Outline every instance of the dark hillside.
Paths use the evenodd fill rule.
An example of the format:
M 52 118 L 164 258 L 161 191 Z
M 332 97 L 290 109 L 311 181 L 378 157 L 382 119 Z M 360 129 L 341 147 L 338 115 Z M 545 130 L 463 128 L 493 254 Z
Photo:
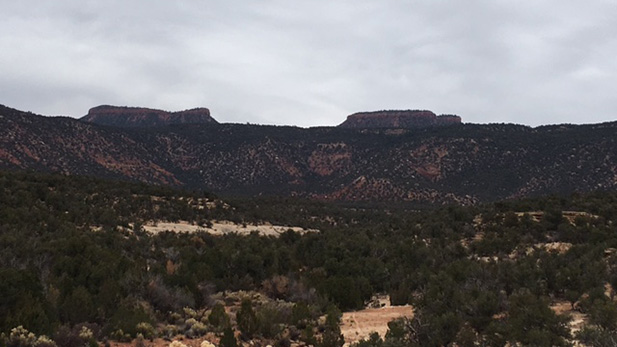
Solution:
M 0 167 L 79 174 L 205 189 L 222 194 L 243 196 L 276 195 L 296 196 L 331 201 L 365 202 L 390 201 L 439 204 L 452 203 L 466 204 L 555 193 L 580 192 L 615 189 L 617 185 L 617 125 L 612 123 L 579 126 L 564 125 L 533 128 L 509 124 L 465 124 L 419 129 L 380 129 L 304 128 L 229 124 L 201 124 L 125 129 L 98 126 L 67 118 L 47 118 L 2 107 L 0 113 Z

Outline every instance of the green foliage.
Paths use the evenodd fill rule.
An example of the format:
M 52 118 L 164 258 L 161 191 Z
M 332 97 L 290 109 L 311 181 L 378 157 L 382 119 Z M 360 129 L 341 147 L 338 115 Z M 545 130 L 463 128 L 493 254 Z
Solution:
M 3 333 L 0 337 L 0 345 L 8 347 L 57 347 L 56 343 L 51 339 L 45 335 L 37 336 L 33 333 L 29 331 L 22 326 L 18 326 L 18 327 L 11 329 L 9 336 L 7 338 Z
M 455 338 L 455 342 L 457 346 L 464 347 L 474 347 L 480 344 L 480 337 L 478 333 L 474 329 L 467 325 L 463 325 L 457 334 Z
M 320 347 L 339 347 L 343 346 L 344 342 L 344 340 L 343 335 L 338 332 L 331 330 L 327 329 L 322 335 L 321 341 L 318 342 L 317 346 Z
M 369 299 L 372 293 L 372 289 L 366 278 L 360 277 L 358 278 L 333 276 L 325 280 L 320 288 L 331 300 L 343 309 L 359 309 L 363 307 L 366 300 Z
M 308 305 L 304 302 L 299 302 L 294 304 L 292 308 L 291 317 L 291 323 L 300 329 L 304 329 L 308 324 L 311 319 L 311 313 Z
M 386 333 L 386 340 L 393 341 L 403 341 L 406 337 L 406 326 L 407 320 L 402 318 L 396 319 L 387 323 L 388 329 Z
M 608 330 L 591 327 L 585 327 L 576 333 L 576 338 L 582 343 L 588 346 L 601 347 L 611 347 L 617 345 L 617 331 L 612 330 Z
M 289 325 L 291 321 L 291 310 L 289 306 L 276 302 L 271 302 L 260 305 L 257 310 L 257 320 L 259 324 L 259 331 L 260 335 L 266 338 L 273 339 L 283 331 L 285 327 Z
M 336 312 L 325 309 L 331 303 L 344 310 L 360 308 L 376 292 L 389 293 L 393 304 L 413 304 L 415 319 L 392 324 L 383 346 L 433 345 L 485 343 L 491 345 L 519 342 L 562 345 L 568 335 L 562 319 L 553 315 L 545 298 L 568 301 L 587 314 L 602 332 L 588 330 L 587 339 L 610 339 L 609 331 L 616 329 L 617 313 L 603 290 L 605 283 L 616 283 L 617 258 L 611 249 L 617 248 L 617 194 L 577 195 L 567 199 L 553 197 L 472 207 L 455 206 L 414 212 L 395 206 L 362 208 L 285 199 L 235 201 L 231 207 L 202 211 L 185 203 L 206 194 L 179 192 L 163 188 L 100 181 L 86 178 L 0 173 L 0 332 L 7 334 L 20 324 L 36 334 L 51 334 L 64 330 L 58 326 L 89 322 L 98 324 L 107 335 L 122 330 L 117 339 L 127 339 L 139 333 L 149 338 L 149 333 L 137 324 L 144 322 L 153 326 L 165 319 L 182 327 L 187 334 L 197 336 L 206 331 L 198 325 L 185 326 L 177 314 L 186 306 L 195 311 L 191 318 L 205 322 L 197 313 L 211 305 L 210 295 L 216 291 L 262 288 L 269 296 L 294 302 L 294 307 L 242 304 L 237 323 L 244 339 L 260 335 L 284 341 L 280 329 L 289 324 L 296 325 L 303 340 L 315 344 L 338 345 L 341 341 Z M 320 229 L 306 234 L 287 232 L 281 237 L 163 233 L 148 236 L 136 225 L 152 218 L 186 218 L 190 220 L 217 218 L 252 222 L 267 220 Z M 219 332 L 231 325 L 222 305 L 215 305 L 207 321 Z M 569 242 L 569 251 L 544 249 L 544 242 Z M 327 310 L 328 323 L 317 334 L 312 328 Z M 520 212 L 546 211 L 539 221 Z M 582 211 L 574 219 L 561 211 Z M 377 339 L 365 342 L 379 344 Z
M 108 325 L 108 331 L 116 331 L 120 330 L 125 334 L 131 337 L 135 337 L 139 333 L 141 329 L 140 325 L 147 324 L 151 324 L 155 321 L 151 316 L 140 304 L 135 302 L 125 301 L 119 305 L 119 307 L 115 314 L 110 319 Z
M 233 331 L 231 327 L 227 326 L 223 331 L 223 335 L 219 343 L 219 347 L 237 347 L 238 343 Z
M 222 330 L 224 328 L 230 325 L 230 319 L 228 315 L 225 310 L 225 308 L 222 304 L 217 302 L 213 307 L 210 314 L 208 318 L 209 323 L 215 327 Z
M 597 325 L 605 330 L 613 331 L 617 331 L 617 308 L 614 302 L 607 300 L 603 300 L 597 299 L 593 304 L 590 314 L 591 322 Z
M 329 329 L 334 330 L 339 329 L 340 322 L 342 317 L 342 312 L 334 305 L 330 305 L 327 310 L 325 323 L 326 329 Z
M 60 316 L 63 321 L 73 325 L 78 323 L 90 321 L 96 314 L 91 293 L 83 286 L 78 286 L 65 298 L 59 306 Z
M 335 305 L 330 305 L 327 310 L 325 324 L 325 329 L 323 333 L 321 339 L 318 344 L 319 347 L 341 347 L 344 343 L 344 339 L 341 333 L 340 328 L 340 323 L 342 315 L 341 311 Z
M 300 340 L 304 342 L 308 345 L 311 345 L 316 346 L 318 343 L 317 339 L 314 332 L 314 327 L 310 325 L 307 325 L 302 331 L 300 338 Z
M 96 339 L 98 337 L 96 333 L 86 325 L 80 325 L 82 324 L 71 327 L 65 325 L 61 326 L 54 335 L 54 340 L 59 347 L 78 347 L 89 346 L 93 347 L 97 344 Z
M 18 326 L 18 327 L 11 329 L 11 331 L 6 342 L 7 347 L 35 347 L 37 340 L 37 338 L 35 334 L 29 331 L 22 326 Z
M 373 333 L 372 332 L 367 340 L 361 340 L 354 344 L 352 344 L 352 346 L 357 347 L 382 347 L 384 346 L 384 342 L 382 338 L 380 337 L 378 333 L 374 332 Z
M 37 333 L 51 333 L 55 324 L 57 321 L 51 310 L 50 304 L 44 296 L 42 287 L 36 275 L 30 271 L 5 268 L 0 268 L 0 331 L 7 332 L 11 329 L 17 326 L 25 326 Z
M 564 338 L 569 336 L 569 332 L 566 324 L 567 320 L 563 317 L 559 317 L 549 308 L 546 300 L 539 298 L 527 291 L 522 291 L 511 296 L 509 301 L 508 320 L 509 339 L 514 342 L 518 342 L 527 345 L 533 344 L 540 346 L 566 346 L 567 344 Z
M 387 342 L 389 338 L 399 343 L 406 342 L 414 346 L 437 346 L 448 345 L 456 340 L 457 334 L 462 326 L 463 320 L 454 312 L 447 312 L 440 314 L 429 315 L 422 312 L 417 312 L 411 321 L 402 320 L 404 333 L 400 338 L 400 331 L 385 337 Z
M 252 301 L 249 299 L 244 299 L 241 304 L 240 310 L 238 311 L 236 316 L 237 324 L 238 328 L 242 334 L 243 338 L 248 339 L 252 338 L 259 330 L 259 326 L 260 322 L 253 308 Z
M 156 337 L 157 334 L 155 328 L 150 323 L 146 322 L 141 322 L 137 324 L 136 328 L 137 334 L 141 334 L 144 338 L 148 339 L 152 339 Z

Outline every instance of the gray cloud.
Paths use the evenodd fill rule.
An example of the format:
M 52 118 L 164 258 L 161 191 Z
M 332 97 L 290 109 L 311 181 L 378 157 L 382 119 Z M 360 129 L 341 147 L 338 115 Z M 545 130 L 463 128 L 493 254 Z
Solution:
M 60 0 L 35 4 L 2 0 L 3 19 L 0 23 L 0 103 L 38 113 L 82 116 L 90 107 L 102 104 L 142 106 L 173 110 L 207 106 L 219 121 L 298 125 L 302 126 L 333 125 L 342 122 L 346 115 L 357 111 L 385 109 L 430 109 L 437 113 L 457 113 L 469 122 L 510 122 L 534 125 L 554 123 L 591 123 L 616 119 L 617 99 L 612 90 L 617 78 L 617 3 L 610 1 L 541 0 L 518 2 L 497 0 L 441 1 L 356 0 L 352 1 L 295 1 L 269 0 L 253 2 L 235 0 L 219 1 L 92 1 Z

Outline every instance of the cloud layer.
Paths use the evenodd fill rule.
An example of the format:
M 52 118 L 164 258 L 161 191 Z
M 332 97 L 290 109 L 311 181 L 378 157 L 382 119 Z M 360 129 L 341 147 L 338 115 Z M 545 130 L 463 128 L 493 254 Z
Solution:
M 542 0 L 518 2 L 497 0 L 443 1 L 426 0 L 412 1 L 386 0 L 382 1 L 268 0 L 253 2 L 234 0 L 191 1 L 63 0 L 36 3 L 0 0 L 4 14 L 0 26 L 0 103 L 41 114 L 81 116 L 92 106 L 103 104 L 153 107 L 172 111 L 202 106 L 210 108 L 214 117 L 220 121 L 310 126 L 339 124 L 352 112 L 388 109 L 429 109 L 435 112 L 460 114 L 466 122 L 509 122 L 533 125 L 560 123 L 590 123 L 617 119 L 617 98 L 613 90 L 617 80 L 617 4 L 613 1 Z

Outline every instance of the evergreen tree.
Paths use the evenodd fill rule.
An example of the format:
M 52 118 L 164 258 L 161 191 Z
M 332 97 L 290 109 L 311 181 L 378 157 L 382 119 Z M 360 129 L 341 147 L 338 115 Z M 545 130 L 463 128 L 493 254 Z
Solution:
M 224 306 L 220 303 L 216 303 L 213 308 L 208 318 L 209 323 L 215 327 L 219 329 L 225 328 L 230 325 L 230 319 L 225 310 Z
M 259 323 L 258 318 L 252 306 L 252 301 L 249 299 L 244 299 L 241 304 L 241 307 L 236 316 L 238 328 L 242 334 L 243 339 L 251 339 L 257 332 L 259 328 Z
M 219 347 L 237 347 L 238 345 L 237 341 L 234 335 L 234 333 L 231 327 L 232 326 L 227 326 L 224 330 L 223 335 L 219 343 Z

